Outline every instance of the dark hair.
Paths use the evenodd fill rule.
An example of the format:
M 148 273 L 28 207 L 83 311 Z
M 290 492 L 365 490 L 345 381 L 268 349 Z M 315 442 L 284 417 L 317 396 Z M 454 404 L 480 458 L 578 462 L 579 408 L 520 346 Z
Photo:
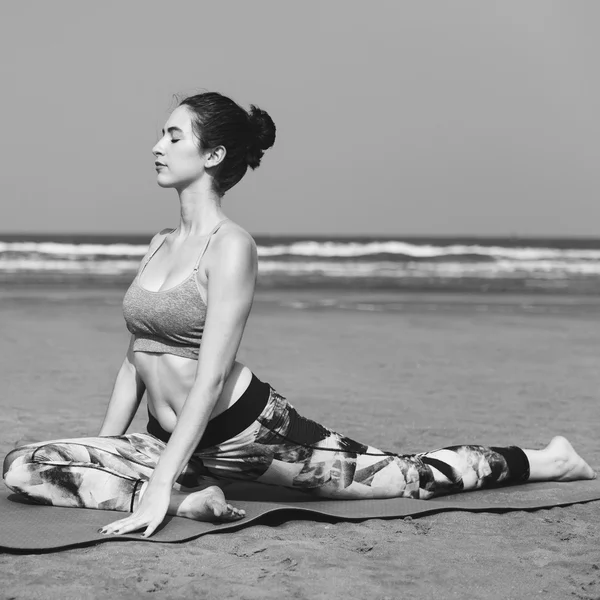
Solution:
M 188 107 L 193 114 L 192 124 L 194 133 L 200 141 L 200 150 L 223 146 L 226 150 L 226 157 L 215 169 L 214 176 L 215 191 L 221 196 L 241 180 L 248 168 L 257 169 L 265 150 L 274 145 L 276 132 L 275 124 L 268 113 L 251 104 L 248 113 L 231 99 L 216 92 L 207 92 L 185 98 L 179 105 Z

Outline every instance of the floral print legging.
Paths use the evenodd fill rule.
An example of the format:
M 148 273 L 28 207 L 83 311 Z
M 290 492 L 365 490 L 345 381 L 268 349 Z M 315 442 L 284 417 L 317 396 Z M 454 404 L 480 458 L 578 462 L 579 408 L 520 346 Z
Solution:
M 530 466 L 524 452 L 518 447 L 499 448 L 470 445 L 461 445 L 413 455 L 399 455 L 382 451 L 347 438 L 299 415 L 283 397 L 271 389 L 265 409 L 251 426 L 226 441 L 196 452 L 177 480 L 176 488 L 183 489 L 236 481 L 250 481 L 302 490 L 324 498 L 350 499 L 404 497 L 425 499 L 435 496 L 527 480 Z M 4 461 L 3 479 L 10 489 L 41 503 L 62 506 L 131 511 L 144 481 L 150 477 L 166 444 L 148 433 L 134 433 L 116 437 L 90 437 L 29 444 L 11 451 Z

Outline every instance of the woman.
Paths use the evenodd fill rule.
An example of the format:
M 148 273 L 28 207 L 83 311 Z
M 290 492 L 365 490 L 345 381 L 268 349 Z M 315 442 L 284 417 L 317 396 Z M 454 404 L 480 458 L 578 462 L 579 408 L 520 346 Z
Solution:
M 98 437 L 30 444 L 14 450 L 5 458 L 4 479 L 10 489 L 47 504 L 131 511 L 130 515 L 101 528 L 103 534 L 123 534 L 142 529 L 149 537 L 169 513 L 200 520 L 237 520 L 245 515 L 227 503 L 221 488 L 230 481 L 249 480 L 295 488 L 329 498 L 428 497 L 491 485 L 523 481 L 591 479 L 596 475 L 563 437 L 554 438 L 544 450 L 458 446 L 416 455 L 399 456 L 350 440 L 298 415 L 281 396 L 235 359 L 253 299 L 257 269 L 255 242 L 247 232 L 225 217 L 220 203 L 224 193 L 240 181 L 248 168 L 258 168 L 264 151 L 275 143 L 275 125 L 267 113 L 252 105 L 249 114 L 231 100 L 215 92 L 188 97 L 171 114 L 153 151 L 159 186 L 178 190 L 180 205 L 180 224 L 175 230 L 163 230 L 153 238 L 137 274 L 124 299 L 123 311 L 131 337 Z M 145 392 L 149 414 L 148 433 L 125 434 Z

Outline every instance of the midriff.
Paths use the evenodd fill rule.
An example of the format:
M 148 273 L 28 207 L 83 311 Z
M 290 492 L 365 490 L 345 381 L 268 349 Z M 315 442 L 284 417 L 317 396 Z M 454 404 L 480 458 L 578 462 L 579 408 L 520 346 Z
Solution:
M 135 367 L 146 387 L 147 401 L 150 412 L 155 416 L 162 427 L 168 432 L 172 432 L 191 388 L 195 381 L 198 361 L 196 360 L 170 354 L 163 354 L 143 352 L 134 352 Z M 248 386 L 252 378 L 252 374 L 249 368 L 236 361 L 224 384 L 222 392 L 211 414 L 211 419 L 228 409 L 240 398 Z

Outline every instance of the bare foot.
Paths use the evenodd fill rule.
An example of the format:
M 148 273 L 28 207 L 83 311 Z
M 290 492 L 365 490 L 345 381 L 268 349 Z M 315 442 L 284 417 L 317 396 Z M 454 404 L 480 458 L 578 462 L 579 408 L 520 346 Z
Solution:
M 596 479 L 596 474 L 592 469 L 576 452 L 568 440 L 561 436 L 556 436 L 551 440 L 546 449 L 557 458 L 557 462 L 561 463 L 561 474 L 555 479 L 558 481 L 569 481 L 581 479 Z
M 596 474 L 593 470 L 576 452 L 567 439 L 561 436 L 555 436 L 543 450 L 525 450 L 530 462 L 530 481 L 569 481 L 591 479 L 596 479 Z
M 227 503 L 223 492 L 218 486 L 211 486 L 202 490 L 189 493 L 174 491 L 172 499 L 175 500 L 174 512 L 172 514 L 200 521 L 221 522 L 226 522 L 237 521 L 245 516 L 245 510 L 238 509 Z

